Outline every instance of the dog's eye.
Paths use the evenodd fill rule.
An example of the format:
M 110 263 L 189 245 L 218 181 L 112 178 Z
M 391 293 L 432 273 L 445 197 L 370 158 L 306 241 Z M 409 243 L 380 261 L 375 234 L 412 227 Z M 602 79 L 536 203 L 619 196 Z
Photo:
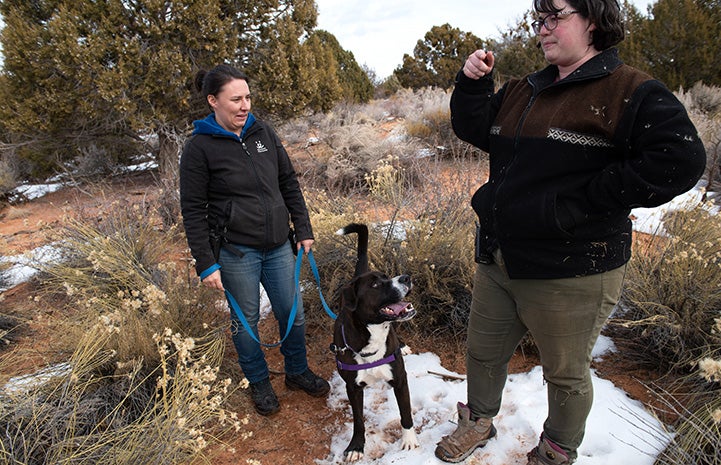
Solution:
M 372 288 L 376 288 L 380 287 L 380 283 L 379 281 L 376 281 L 372 282 L 371 286 Z

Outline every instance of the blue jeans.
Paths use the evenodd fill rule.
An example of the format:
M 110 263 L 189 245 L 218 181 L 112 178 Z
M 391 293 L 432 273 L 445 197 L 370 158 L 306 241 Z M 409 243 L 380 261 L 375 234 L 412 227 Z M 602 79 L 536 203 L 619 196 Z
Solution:
M 263 342 L 275 342 L 286 333 L 289 317 L 295 298 L 295 284 L 294 273 L 295 257 L 288 243 L 266 251 L 236 244 L 231 245 L 244 254 L 242 258 L 224 248 L 220 252 L 221 279 L 224 287 L 234 297 L 257 338 L 260 314 L 260 284 L 262 284 L 270 301 L 273 313 L 277 321 L 280 335 L 276 340 Z M 235 311 L 230 308 L 232 337 L 244 375 L 250 383 L 256 383 L 269 377 L 269 371 L 261 345 L 250 336 L 241 323 Z M 300 295 L 299 294 L 297 312 L 291 331 L 279 349 L 284 357 L 285 373 L 291 375 L 303 373 L 308 367 L 306 353 L 304 312 Z

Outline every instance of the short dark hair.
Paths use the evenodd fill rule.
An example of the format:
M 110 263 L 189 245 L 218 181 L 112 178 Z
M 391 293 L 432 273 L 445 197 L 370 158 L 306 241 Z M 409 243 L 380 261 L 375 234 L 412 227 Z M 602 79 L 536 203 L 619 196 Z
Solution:
M 580 15 L 588 19 L 595 24 L 596 28 L 592 33 L 592 43 L 597 50 L 604 50 L 621 42 L 624 38 L 625 32 L 619 4 L 617 0 L 566 0 L 570 7 L 579 12 Z M 554 0 L 534 0 L 533 5 L 535 11 L 545 13 L 557 13 L 563 11 L 555 5 Z
M 225 84 L 235 79 L 240 79 L 248 82 L 248 76 L 232 66 L 225 64 L 219 64 L 209 71 L 201 70 L 196 74 L 194 82 L 196 89 L 207 99 L 208 95 L 217 95 Z

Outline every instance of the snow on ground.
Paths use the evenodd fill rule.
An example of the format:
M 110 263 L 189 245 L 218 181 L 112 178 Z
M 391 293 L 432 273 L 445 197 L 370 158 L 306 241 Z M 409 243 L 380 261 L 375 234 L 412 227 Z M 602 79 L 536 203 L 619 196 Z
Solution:
M 663 216 L 669 212 L 676 211 L 691 210 L 700 204 L 704 190 L 700 184 L 695 188 L 665 204 L 654 208 L 636 208 L 631 211 L 631 215 L 633 219 L 633 229 L 636 231 L 656 235 L 667 235 L 663 225 Z M 713 204 L 707 204 L 707 208 L 714 214 L 719 214 L 720 207 Z
M 466 401 L 466 380 L 447 380 L 433 373 L 462 376 L 445 369 L 436 354 L 426 352 L 405 356 L 415 426 L 421 447 L 411 451 L 401 451 L 399 442 L 400 434 L 399 412 L 392 389 L 386 385 L 368 386 L 365 390 L 366 445 L 364 458 L 358 464 L 390 464 L 419 465 L 444 463 L 434 457 L 434 450 L 437 442 L 455 429 L 457 401 Z M 577 465 L 596 465 L 617 464 L 652 465 L 655 458 L 671 438 L 660 423 L 637 401 L 633 400 L 610 382 L 593 375 L 594 404 L 587 423 L 587 433 L 579 451 Z M 494 421 L 498 434 L 485 448 L 477 450 L 463 463 L 469 465 L 525 465 L 527 452 L 537 444 L 547 411 L 546 386 L 543 381 L 541 369 L 538 365 L 527 373 L 510 375 L 504 391 L 501 411 Z M 329 457 L 315 462 L 319 465 L 333 465 L 343 463 L 343 452 L 352 435 L 352 419 L 343 381 L 336 371 L 331 379 L 331 391 L 328 401 L 329 408 L 345 412 L 345 420 L 334 433 Z M 609 339 L 601 337 L 595 349 L 596 357 L 614 348 Z
M 38 272 L 40 264 L 47 264 L 58 260 L 61 258 L 57 248 L 52 244 L 48 245 L 44 245 L 24 254 L 13 256 L 0 256 L 0 263 L 6 263 L 11 265 L 5 272 L 0 272 L 0 292 L 3 292 L 28 280 Z

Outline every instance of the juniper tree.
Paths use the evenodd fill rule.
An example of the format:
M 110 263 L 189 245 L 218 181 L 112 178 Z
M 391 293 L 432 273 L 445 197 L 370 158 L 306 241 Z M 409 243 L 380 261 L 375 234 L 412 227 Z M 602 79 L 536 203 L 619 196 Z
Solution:
M 433 26 L 430 31 L 426 33 L 423 40 L 419 40 L 415 46 L 413 56 L 404 54 L 402 65 L 394 70 L 394 74 L 398 79 L 402 86 L 416 89 L 429 86 L 447 89 L 453 86 L 455 76 L 467 57 L 475 50 L 483 46 L 484 42 L 472 34 L 453 27 L 448 24 L 440 26 Z
M 116 156 L 126 142 L 158 138 L 158 162 L 165 176 L 173 177 L 176 172 L 178 149 L 192 121 L 209 110 L 194 91 L 192 83 L 196 72 L 224 62 L 236 65 L 248 73 L 259 98 L 257 110 L 286 114 L 306 108 L 322 89 L 316 64 L 323 61 L 312 55 L 315 50 L 302 44 L 316 25 L 317 11 L 313 0 L 37 0 L 0 0 L 0 12 L 6 21 L 1 38 L 5 57 L 4 68 L 0 76 L 0 116 L 5 134 L 3 148 L 14 151 L 42 171 L 48 172 L 54 162 L 72 160 L 86 147 L 92 146 L 108 156 Z M 339 93 L 324 96 L 332 100 L 340 98 Z
M 721 52 L 721 43 L 718 39 L 721 34 L 721 13 L 718 0 L 659 0 L 651 8 L 652 18 L 644 23 L 639 32 L 639 37 L 645 61 L 651 74 L 662 81 L 673 90 L 681 86 L 687 89 L 700 81 L 708 85 L 721 86 L 721 69 L 718 64 L 718 57 Z
M 233 57 L 240 44 L 233 5 L 225 0 L 146 1 L 126 0 L 85 1 L 69 0 L 3 0 L 0 5 L 6 24 L 2 38 L 5 56 L 4 73 L 7 84 L 2 91 L 1 115 L 15 141 L 27 144 L 26 156 L 47 161 L 72 159 L 84 145 L 107 143 L 110 152 L 123 140 L 132 140 L 155 133 L 159 139 L 159 158 L 162 171 L 171 170 L 177 162 L 174 136 L 185 128 L 190 106 L 193 69 Z
M 367 103 L 373 96 L 374 88 L 368 73 L 358 64 L 352 52 L 343 49 L 336 38 L 329 32 L 322 30 L 315 30 L 309 38 L 308 42 L 319 49 L 330 53 L 337 65 L 331 68 L 336 76 L 341 89 L 342 97 L 346 101 L 354 103 Z
M 537 47 L 538 39 L 536 35 L 532 30 L 530 24 L 533 20 L 532 12 L 528 10 L 522 16 L 516 25 L 501 31 L 500 40 L 490 39 L 487 47 L 496 53 L 498 59 L 495 63 L 495 71 L 497 80 L 502 83 L 511 78 L 521 78 L 527 74 L 541 69 L 547 65 L 542 51 Z

